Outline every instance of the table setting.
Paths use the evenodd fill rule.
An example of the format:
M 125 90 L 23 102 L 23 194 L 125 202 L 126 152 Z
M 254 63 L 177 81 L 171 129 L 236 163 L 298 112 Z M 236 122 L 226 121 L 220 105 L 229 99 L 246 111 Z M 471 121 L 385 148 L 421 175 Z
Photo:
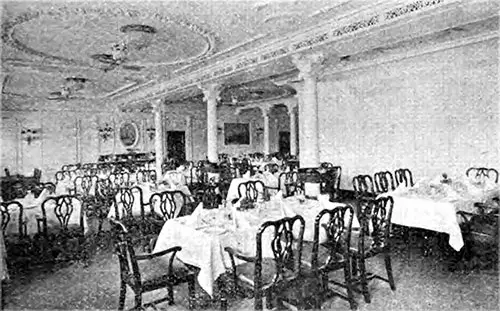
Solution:
M 382 194 L 379 196 L 392 196 L 394 200 L 394 205 L 392 217 L 392 223 L 412 227 L 420 228 L 449 234 L 449 243 L 451 247 L 458 251 L 462 248 L 464 244 L 460 226 L 461 219 L 457 217 L 457 211 L 464 211 L 473 213 L 477 212 L 476 203 L 484 203 L 500 195 L 500 189 L 498 185 L 485 180 L 479 181 L 464 177 L 460 178 L 451 178 L 445 173 L 430 179 L 421 179 L 412 187 L 398 187 L 393 191 Z
M 299 215 L 303 216 L 306 221 L 306 228 L 304 234 L 304 240 L 312 241 L 314 236 L 314 221 L 317 214 L 324 208 L 334 208 L 341 203 L 329 202 L 327 196 L 323 197 L 319 200 L 310 200 L 303 197 L 295 197 L 283 198 L 282 193 L 279 193 L 266 202 L 260 201 L 254 202 L 254 208 L 241 208 L 242 198 L 234 204 L 228 203 L 218 209 L 204 209 L 202 202 L 191 215 L 168 220 L 164 225 L 159 235 L 153 252 L 159 252 L 170 247 L 178 245 L 182 247 L 182 251 L 177 254 L 178 259 L 186 263 L 200 268 L 198 279 L 199 284 L 209 295 L 213 295 L 213 285 L 218 276 L 226 272 L 226 269 L 231 267 L 229 256 L 224 250 L 225 247 L 231 247 L 245 254 L 254 255 L 256 248 L 256 233 L 260 226 L 266 221 Z M 271 242 L 271 232 L 265 232 L 263 236 L 264 243 L 263 253 L 263 257 L 272 257 Z

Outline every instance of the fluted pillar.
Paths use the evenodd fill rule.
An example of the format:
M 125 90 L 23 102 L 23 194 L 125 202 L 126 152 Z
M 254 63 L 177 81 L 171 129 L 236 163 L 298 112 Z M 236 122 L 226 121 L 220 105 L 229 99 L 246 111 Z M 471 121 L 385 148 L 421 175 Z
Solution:
M 285 103 L 287 107 L 288 112 L 289 116 L 289 120 L 290 126 L 289 125 L 290 135 L 290 155 L 294 156 L 297 155 L 297 133 L 296 122 L 297 124 L 296 116 L 296 112 L 295 110 L 297 106 L 297 99 L 293 99 Z
M 324 58 L 321 53 L 314 54 L 294 55 L 293 61 L 300 72 L 299 76 L 302 80 L 302 87 L 298 89 L 299 103 L 299 121 L 301 124 L 300 143 L 301 141 L 300 152 L 300 167 L 318 167 L 320 163 L 319 159 L 318 118 L 317 87 L 316 78 Z
M 202 91 L 204 95 L 204 99 L 207 104 L 207 157 L 210 162 L 214 163 L 218 163 L 217 137 L 217 103 L 221 89 L 221 86 L 217 84 L 208 84 L 206 85 L 199 86 Z
M 155 128 L 155 169 L 158 181 L 162 175 L 163 151 L 163 145 L 162 147 L 163 139 L 163 134 L 162 113 L 163 109 L 162 108 L 163 104 L 161 99 L 153 103 L 153 108 Z

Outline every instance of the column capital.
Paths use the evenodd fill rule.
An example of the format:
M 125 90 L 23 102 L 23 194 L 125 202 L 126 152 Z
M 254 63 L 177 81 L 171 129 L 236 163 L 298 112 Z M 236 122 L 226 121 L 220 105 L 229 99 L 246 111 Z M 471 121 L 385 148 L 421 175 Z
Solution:
M 207 83 L 205 84 L 199 84 L 198 87 L 203 92 L 204 96 L 204 101 L 216 100 L 214 101 L 216 101 L 220 99 L 220 93 L 222 89 L 222 85 L 221 84 L 213 83 Z
M 273 106 L 274 105 L 268 104 L 263 104 L 265 105 L 260 105 L 259 108 L 261 110 L 263 117 L 269 117 L 270 111 Z
M 159 99 L 152 102 L 152 104 L 153 112 L 156 113 L 158 112 L 161 113 L 163 109 L 163 100 L 161 99 Z
M 300 72 L 299 74 L 299 78 L 304 79 L 313 78 L 315 79 L 321 70 L 323 64 L 325 60 L 324 54 L 320 52 L 315 53 L 311 53 L 303 54 L 300 53 L 292 55 L 292 61 Z
M 293 112 L 293 111 L 298 105 L 298 98 L 296 97 L 295 96 L 297 96 L 296 94 L 294 97 L 290 98 L 288 101 L 284 102 L 284 104 L 287 108 L 289 114 Z

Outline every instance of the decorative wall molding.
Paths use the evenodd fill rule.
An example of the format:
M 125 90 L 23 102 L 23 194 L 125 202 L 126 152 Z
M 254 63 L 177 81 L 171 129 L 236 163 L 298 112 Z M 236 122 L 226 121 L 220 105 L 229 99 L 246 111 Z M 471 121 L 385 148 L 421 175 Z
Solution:
M 138 92 L 139 96 L 143 95 L 147 98 L 155 98 L 178 90 L 187 88 L 202 82 L 213 81 L 256 66 L 300 52 L 306 51 L 340 40 L 345 37 L 354 35 L 372 28 L 383 26 L 408 16 L 430 10 L 436 9 L 445 5 L 457 2 L 457 0 L 419 0 L 411 3 L 388 8 L 378 13 L 373 13 L 367 17 L 365 11 L 361 20 L 354 20 L 354 17 L 346 18 L 342 21 L 337 18 L 328 22 L 323 26 L 296 33 L 285 39 L 246 52 L 228 59 L 223 62 L 208 66 L 167 82 L 159 82 L 148 88 Z

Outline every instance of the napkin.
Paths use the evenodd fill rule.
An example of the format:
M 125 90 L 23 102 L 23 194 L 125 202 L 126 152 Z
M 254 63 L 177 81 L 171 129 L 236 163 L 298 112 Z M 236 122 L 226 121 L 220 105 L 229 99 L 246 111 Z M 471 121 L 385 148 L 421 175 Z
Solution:
M 241 201 L 245 198 L 240 198 L 236 203 L 231 206 L 231 212 L 234 230 L 249 230 L 252 228 L 250 222 L 250 221 L 247 217 L 251 217 L 256 210 L 256 209 L 245 211 L 240 211 L 237 209 L 241 206 Z
M 186 220 L 185 224 L 191 227 L 198 227 L 200 222 L 199 219 L 201 214 L 203 210 L 203 204 L 201 201 L 198 206 L 196 208 L 191 215 L 187 216 L 187 220 Z

